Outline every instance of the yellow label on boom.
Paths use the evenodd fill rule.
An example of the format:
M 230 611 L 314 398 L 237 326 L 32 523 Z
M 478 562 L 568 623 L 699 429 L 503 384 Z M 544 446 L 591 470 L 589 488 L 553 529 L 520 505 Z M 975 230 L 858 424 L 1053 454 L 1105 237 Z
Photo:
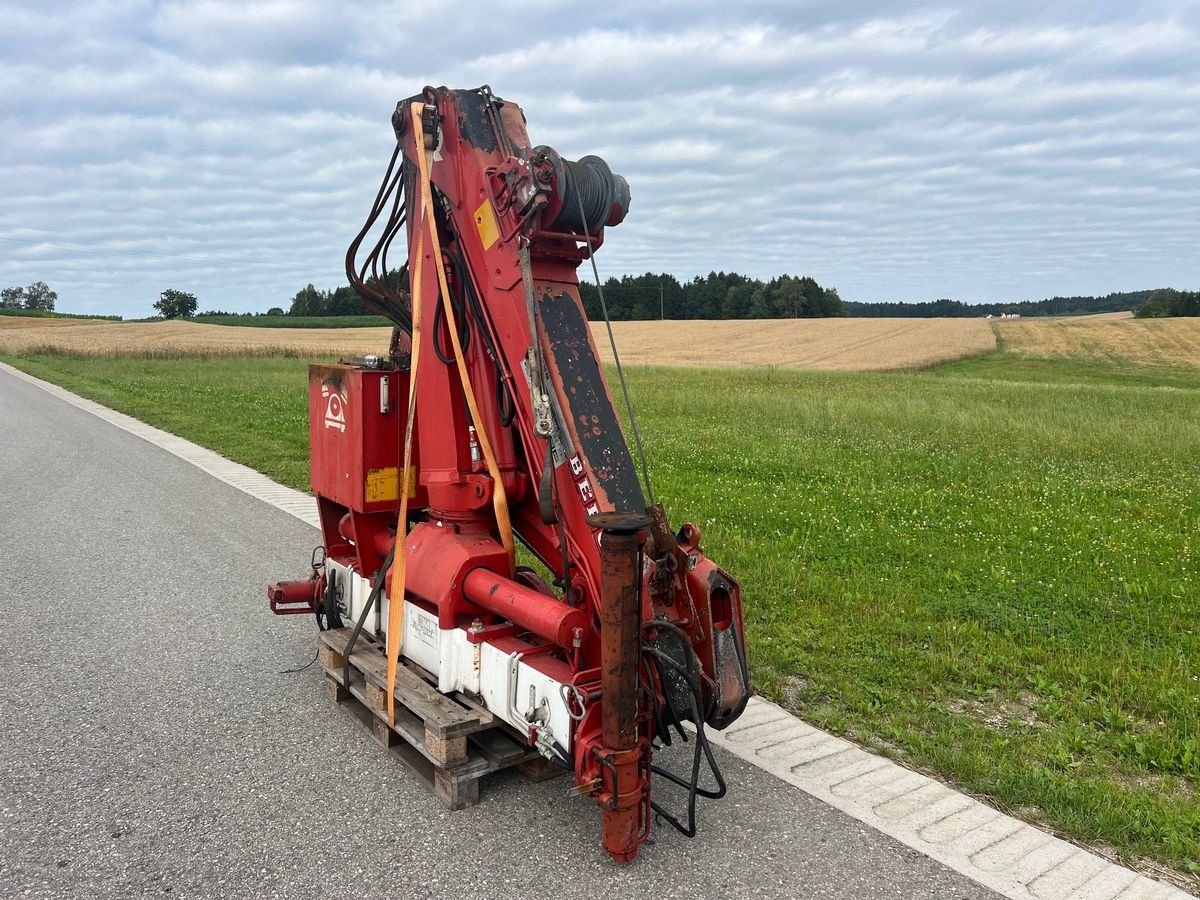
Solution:
M 484 250 L 488 250 L 499 240 L 499 229 L 494 210 L 489 200 L 485 199 L 474 213 L 474 219 Z

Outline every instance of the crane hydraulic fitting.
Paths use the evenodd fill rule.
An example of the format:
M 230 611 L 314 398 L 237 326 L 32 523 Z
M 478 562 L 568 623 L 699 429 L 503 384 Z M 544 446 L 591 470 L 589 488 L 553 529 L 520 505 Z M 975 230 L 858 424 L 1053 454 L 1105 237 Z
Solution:
M 528 747 L 574 774 L 574 793 L 592 796 L 602 809 L 604 849 L 618 862 L 634 860 L 657 815 L 690 837 L 696 830 L 696 800 L 726 793 L 704 728 L 723 728 L 740 716 L 750 695 L 740 585 L 700 550 L 700 530 L 691 523 L 674 532 L 651 490 L 643 458 L 641 481 L 623 433 L 581 301 L 576 271 L 630 211 L 629 184 L 597 156 L 568 160 L 550 147 L 530 144 L 523 112 L 487 89 L 430 88 L 398 104 L 392 119 L 396 147 L 366 222 L 346 252 L 347 275 L 369 307 L 395 323 L 388 354 L 309 368 L 311 475 L 323 535 L 308 579 L 269 587 L 272 611 L 315 613 L 320 627 L 346 632 L 345 666 L 355 648 L 373 647 L 386 678 L 386 716 L 395 726 L 399 670 L 412 666 L 444 693 L 472 699 Z M 695 731 L 691 776 L 678 776 L 653 764 L 654 748 L 688 736 L 683 723 Z M 650 796 L 654 774 L 687 790 L 687 814 L 673 815 Z M 408 262 L 389 271 L 388 253 L 399 236 Z M 700 786 L 701 757 L 707 758 L 713 787 Z M 535 566 L 517 565 L 518 540 Z

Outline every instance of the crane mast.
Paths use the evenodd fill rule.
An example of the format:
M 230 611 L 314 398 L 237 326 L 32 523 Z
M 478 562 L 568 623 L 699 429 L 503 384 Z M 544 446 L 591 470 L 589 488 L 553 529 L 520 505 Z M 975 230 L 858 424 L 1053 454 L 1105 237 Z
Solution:
M 689 836 L 695 832 L 695 799 L 725 793 L 704 729 L 724 727 L 739 716 L 749 696 L 740 585 L 703 554 L 695 524 L 672 532 L 661 504 L 647 502 L 581 302 L 577 271 L 629 212 L 629 185 L 597 156 L 568 160 L 550 147 L 531 145 L 521 108 L 483 89 L 455 90 L 433 87 L 398 103 L 392 122 L 397 144 L 368 220 L 347 251 L 347 273 L 369 306 L 396 323 L 388 355 L 309 368 L 311 480 L 321 520 L 322 542 L 310 579 L 273 585 L 268 591 L 274 612 L 315 612 L 319 626 L 346 634 L 342 664 L 349 689 L 353 654 L 376 653 L 386 677 L 383 717 L 396 728 L 397 681 L 417 671 L 445 695 L 467 698 L 545 759 L 573 773 L 574 793 L 592 796 L 602 809 L 604 849 L 618 862 L 633 860 L 657 813 Z M 685 721 L 697 730 L 691 778 L 663 772 L 653 762 L 654 745 L 685 736 Z M 688 816 L 674 816 L 650 797 L 654 772 L 688 790 Z M 408 262 L 399 272 L 389 272 L 386 259 L 393 243 L 407 245 Z M 699 786 L 700 753 L 707 755 L 716 787 Z M 525 547 L 534 565 L 518 565 L 516 547 Z

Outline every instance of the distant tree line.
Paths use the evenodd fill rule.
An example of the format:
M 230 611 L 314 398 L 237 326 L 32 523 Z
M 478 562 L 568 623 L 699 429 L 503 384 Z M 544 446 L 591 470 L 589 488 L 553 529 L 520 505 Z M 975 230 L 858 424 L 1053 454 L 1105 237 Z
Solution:
M 49 312 L 54 310 L 58 295 L 45 282 L 37 281 L 26 287 L 13 286 L 0 290 L 0 308 L 9 309 L 20 309 Z
M 1192 317 L 1200 316 L 1200 292 L 1189 292 L 1170 289 L 1161 289 L 1153 292 L 1135 311 L 1135 316 L 1142 318 L 1149 318 L 1179 316 Z
M 1144 291 L 1113 293 L 1100 297 L 1086 296 L 1054 297 L 1036 301 L 968 304 L 961 301 L 949 299 L 912 303 L 896 302 L 863 303 L 850 301 L 845 303 L 850 315 L 861 317 L 904 317 L 921 318 L 944 317 L 977 317 L 985 315 L 1018 314 L 1023 317 L 1083 314 L 1133 310 L 1145 303 L 1156 291 Z
M 780 276 L 765 282 L 734 273 L 714 272 L 682 283 L 672 275 L 651 273 L 607 279 L 603 287 L 610 317 L 615 320 L 684 319 L 724 319 L 846 316 L 845 306 L 835 290 L 824 288 L 810 277 Z M 293 316 L 348 316 L 372 314 L 355 290 L 347 285 L 331 290 L 320 290 L 309 284 L 294 296 L 286 314 Z M 593 282 L 580 283 L 580 293 L 589 319 L 602 319 L 599 294 Z M 399 271 L 391 271 L 388 277 L 400 277 Z
M 846 316 L 846 306 L 835 289 L 823 287 L 812 278 L 782 275 L 765 282 L 736 273 L 710 272 L 707 276 L 681 282 L 669 274 L 646 273 L 641 275 L 607 279 L 602 287 L 610 318 L 614 320 L 690 319 L 767 319 Z M 584 280 L 580 285 L 580 294 L 588 319 L 597 320 L 603 318 L 599 293 L 594 283 Z
M 318 290 L 310 283 L 293 297 L 286 314 L 293 316 L 346 316 L 371 315 L 361 297 L 353 287 L 344 285 L 333 290 Z
M 1139 315 L 1197 315 L 1183 310 L 1194 309 L 1198 294 L 1167 289 L 1112 293 L 1102 296 L 1057 296 L 1036 301 L 975 303 L 946 299 L 912 303 L 843 301 L 835 288 L 826 288 L 809 276 L 781 275 L 766 281 L 723 270 L 683 281 L 667 273 L 652 273 L 608 279 L 603 283 L 604 297 L 612 320 L 695 319 L 766 319 L 845 316 L 868 317 L 978 317 L 986 315 L 1018 314 L 1024 317 L 1066 315 L 1142 310 Z M 372 315 L 355 289 L 348 285 L 325 291 L 308 284 L 293 297 L 286 311 L 276 306 L 268 313 L 307 317 Z M 580 294 L 589 320 L 602 319 L 600 296 L 594 283 L 586 279 L 580 282 Z M 388 278 L 405 278 L 401 270 L 391 270 Z M 225 315 L 214 311 L 201 315 Z

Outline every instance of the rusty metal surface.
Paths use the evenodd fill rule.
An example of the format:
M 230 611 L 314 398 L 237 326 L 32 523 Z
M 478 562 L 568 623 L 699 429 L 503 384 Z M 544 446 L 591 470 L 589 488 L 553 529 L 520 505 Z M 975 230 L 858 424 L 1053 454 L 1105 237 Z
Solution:
M 642 513 L 647 505 L 601 369 L 591 343 L 591 334 L 578 300 L 564 291 L 556 295 L 545 292 L 538 303 L 548 345 L 546 359 L 549 374 L 559 391 L 567 427 L 581 455 L 595 477 L 594 487 L 602 512 Z
M 633 860 L 646 833 L 642 826 L 650 824 L 643 805 L 649 787 L 642 759 L 650 750 L 639 733 L 640 700 L 639 677 L 641 665 L 641 610 L 639 556 L 645 537 L 643 531 L 622 529 L 603 533 L 601 540 L 601 563 L 602 593 L 599 612 L 601 627 L 602 748 L 598 760 L 608 773 L 604 780 L 606 790 L 599 799 L 603 812 L 603 841 L 606 850 L 614 860 L 624 863 Z
M 602 594 L 599 613 L 601 625 L 601 669 L 604 698 L 602 739 L 606 748 L 622 750 L 634 747 L 637 737 L 638 695 L 638 673 L 640 657 L 640 606 L 636 562 L 639 537 L 636 533 L 605 532 L 601 544 Z
M 488 110 L 488 101 L 479 91 L 463 90 L 453 91 L 457 101 L 459 131 L 464 141 L 477 148 L 486 152 L 495 152 L 498 148 L 498 142 L 493 119 Z

